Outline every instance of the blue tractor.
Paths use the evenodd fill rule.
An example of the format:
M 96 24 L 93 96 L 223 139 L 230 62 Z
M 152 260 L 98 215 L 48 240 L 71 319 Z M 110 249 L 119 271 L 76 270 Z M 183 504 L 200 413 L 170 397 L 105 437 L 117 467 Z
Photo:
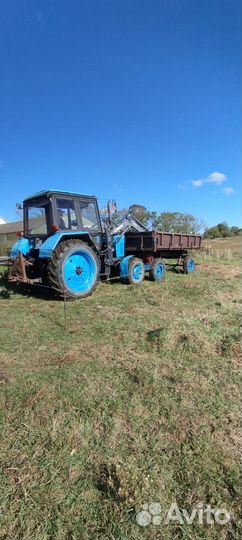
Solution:
M 72 299 L 84 298 L 93 292 L 99 280 L 108 278 L 112 275 L 119 275 L 122 280 L 134 284 L 141 284 L 147 270 L 152 280 L 159 281 L 164 280 L 166 270 L 163 257 L 178 257 L 186 273 L 194 272 L 195 266 L 194 259 L 188 256 L 188 249 L 199 249 L 202 237 L 195 235 L 174 235 L 150 231 L 129 214 L 118 220 L 113 221 L 109 212 L 107 219 L 101 220 L 96 197 L 64 191 L 49 190 L 40 192 L 24 200 L 23 207 L 23 230 L 19 234 L 19 239 L 12 248 L 10 254 L 10 270 L 8 278 L 10 282 L 47 285 L 59 296 Z

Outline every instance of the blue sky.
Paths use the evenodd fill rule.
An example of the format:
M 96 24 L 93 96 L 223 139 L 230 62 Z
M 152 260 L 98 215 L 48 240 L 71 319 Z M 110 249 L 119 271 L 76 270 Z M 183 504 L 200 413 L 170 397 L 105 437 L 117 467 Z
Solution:
M 120 208 L 135 203 L 145 204 L 150 210 L 191 212 L 209 225 L 225 220 L 231 225 L 240 223 L 240 0 L 1 0 L 0 60 L 1 72 L 0 99 L 0 214 L 10 220 L 16 219 L 15 204 L 28 195 L 44 188 L 69 189 L 98 195 L 102 207 L 108 198 L 115 198 Z

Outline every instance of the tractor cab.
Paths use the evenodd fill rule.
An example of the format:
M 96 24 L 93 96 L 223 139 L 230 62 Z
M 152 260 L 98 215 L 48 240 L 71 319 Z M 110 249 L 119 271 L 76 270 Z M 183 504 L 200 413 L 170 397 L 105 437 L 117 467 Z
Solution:
M 24 236 L 31 239 L 38 238 L 42 240 L 51 235 L 59 231 L 69 233 L 85 232 L 91 234 L 96 234 L 102 232 L 100 217 L 96 197 L 68 192 L 63 192 L 51 190 L 51 191 L 40 192 L 33 196 L 24 200 Z

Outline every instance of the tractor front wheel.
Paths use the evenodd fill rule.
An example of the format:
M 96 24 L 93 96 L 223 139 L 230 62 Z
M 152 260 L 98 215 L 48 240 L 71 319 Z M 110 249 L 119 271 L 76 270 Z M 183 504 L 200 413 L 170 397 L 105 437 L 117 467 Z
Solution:
M 51 287 L 60 297 L 64 297 L 72 299 L 77 299 L 89 296 L 94 290 L 99 279 L 100 265 L 99 259 L 93 249 L 87 244 L 78 240 L 68 240 L 60 243 L 57 247 L 54 252 L 48 268 L 48 273 L 49 283 Z
M 134 257 L 130 260 L 128 270 L 128 283 L 137 285 L 139 284 L 143 281 L 145 273 L 144 263 L 143 263 L 142 259 L 141 259 Z

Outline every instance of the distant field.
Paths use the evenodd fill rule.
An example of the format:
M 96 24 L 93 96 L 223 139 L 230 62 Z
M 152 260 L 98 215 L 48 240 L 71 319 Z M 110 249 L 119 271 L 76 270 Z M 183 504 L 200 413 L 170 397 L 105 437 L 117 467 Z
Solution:
M 242 236 L 236 236 L 238 237 L 218 238 L 220 239 L 208 240 L 204 240 L 203 242 L 203 246 L 211 250 L 215 254 L 217 253 L 221 255 L 232 256 L 241 256 L 242 254 Z
M 54 540 L 99 540 L 178 539 L 235 540 L 241 538 L 239 515 L 240 507 L 240 383 L 239 367 L 240 339 L 239 319 L 240 297 L 240 269 L 237 260 L 215 262 L 202 261 L 193 275 L 188 276 L 170 271 L 163 286 L 146 280 L 140 288 L 116 283 L 99 285 L 94 295 L 81 302 L 67 303 L 67 329 L 65 329 L 63 303 L 33 292 L 31 296 L 16 288 L 10 288 L 3 278 L 0 285 L 1 347 L 0 357 L 1 421 L 1 539 Z M 178 524 L 138 526 L 135 515 L 145 503 L 160 502 L 163 515 L 174 501 L 189 513 L 200 503 L 231 512 L 233 518 L 225 525 Z M 216 245 L 237 245 L 239 238 L 216 241 Z

